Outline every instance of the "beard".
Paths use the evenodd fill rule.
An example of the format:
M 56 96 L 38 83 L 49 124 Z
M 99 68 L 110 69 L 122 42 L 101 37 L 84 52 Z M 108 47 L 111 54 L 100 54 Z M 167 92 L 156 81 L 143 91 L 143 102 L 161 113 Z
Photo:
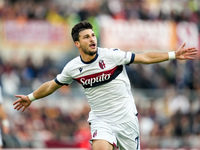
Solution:
M 98 52 L 96 51 L 94 52 L 88 52 L 87 54 L 91 56 L 93 56 Z
M 97 54 L 97 49 L 94 51 L 90 51 L 87 49 L 82 48 L 82 50 L 86 55 L 93 56 Z

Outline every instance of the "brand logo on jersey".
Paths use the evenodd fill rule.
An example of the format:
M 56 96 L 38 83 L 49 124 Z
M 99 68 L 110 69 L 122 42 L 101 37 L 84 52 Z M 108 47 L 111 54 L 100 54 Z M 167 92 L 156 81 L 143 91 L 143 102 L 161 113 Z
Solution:
M 95 132 L 93 134 L 93 138 L 97 136 L 97 130 L 95 130 Z
M 82 72 L 83 68 L 80 67 L 79 69 L 80 73 Z
M 100 60 L 99 63 L 100 68 L 103 69 L 105 68 L 105 64 L 103 60 Z
M 84 87 L 86 85 L 87 86 L 88 85 L 92 86 L 94 83 L 101 82 L 105 81 L 110 79 L 111 74 L 110 73 L 108 74 L 104 74 L 104 73 L 100 75 L 92 78 L 87 79 L 85 78 L 81 78 L 80 81 Z

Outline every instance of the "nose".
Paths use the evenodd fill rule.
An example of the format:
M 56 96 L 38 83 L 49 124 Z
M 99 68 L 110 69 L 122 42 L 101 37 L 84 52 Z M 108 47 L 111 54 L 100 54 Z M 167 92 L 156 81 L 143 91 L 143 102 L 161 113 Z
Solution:
M 90 41 L 94 41 L 94 37 L 91 37 Z
M 95 38 L 95 36 L 91 36 L 90 41 L 95 41 L 96 36 Z

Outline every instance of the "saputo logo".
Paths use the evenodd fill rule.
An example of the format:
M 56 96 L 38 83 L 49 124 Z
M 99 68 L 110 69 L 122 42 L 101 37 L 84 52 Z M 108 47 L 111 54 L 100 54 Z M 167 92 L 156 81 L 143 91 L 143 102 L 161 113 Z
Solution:
M 81 78 L 80 81 L 84 87 L 84 85 L 90 85 L 91 86 L 97 82 L 102 82 L 110 79 L 111 75 L 109 72 L 109 74 L 105 74 L 103 73 L 102 75 L 90 78 L 86 79 L 87 78 Z
M 91 74 L 77 78 L 73 79 L 75 80 L 79 83 L 85 88 L 95 87 L 101 85 L 102 85 L 111 81 L 117 77 L 121 72 L 122 70 L 122 66 L 117 66 L 109 70 L 105 70 L 105 71 L 93 74 Z

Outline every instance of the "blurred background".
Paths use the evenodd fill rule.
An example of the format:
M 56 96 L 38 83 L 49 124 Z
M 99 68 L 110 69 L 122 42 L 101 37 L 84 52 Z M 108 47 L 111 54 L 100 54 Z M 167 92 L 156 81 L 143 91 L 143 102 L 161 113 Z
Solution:
M 150 51 L 171 51 L 176 49 L 184 42 L 186 42 L 186 47 L 197 47 L 199 50 L 200 12 L 200 0 L 0 0 L 0 84 L 3 90 L 4 104 L 10 123 L 10 133 L 3 135 L 5 148 L 81 148 L 92 149 L 89 143 L 90 135 L 90 130 L 87 121 L 88 113 L 90 109 L 82 89 L 78 84 L 74 82 L 69 86 L 64 86 L 53 94 L 39 101 L 34 102 L 25 112 L 19 112 L 13 109 L 12 103 L 16 100 L 14 94 L 28 94 L 37 88 L 44 82 L 54 79 L 62 70 L 66 63 L 73 58 L 79 55 L 77 50 L 71 38 L 71 28 L 79 21 L 86 19 L 92 23 L 99 42 L 98 47 L 119 48 L 125 51 L 131 51 L 135 53 L 140 53 Z M 147 65 L 134 64 L 126 68 L 131 81 L 133 94 L 138 109 L 141 133 L 141 148 L 172 148 L 170 149 L 183 148 L 189 149 L 196 148 L 200 148 L 200 56 L 200 52 L 195 60 L 182 61 L 174 60 L 157 64 Z

